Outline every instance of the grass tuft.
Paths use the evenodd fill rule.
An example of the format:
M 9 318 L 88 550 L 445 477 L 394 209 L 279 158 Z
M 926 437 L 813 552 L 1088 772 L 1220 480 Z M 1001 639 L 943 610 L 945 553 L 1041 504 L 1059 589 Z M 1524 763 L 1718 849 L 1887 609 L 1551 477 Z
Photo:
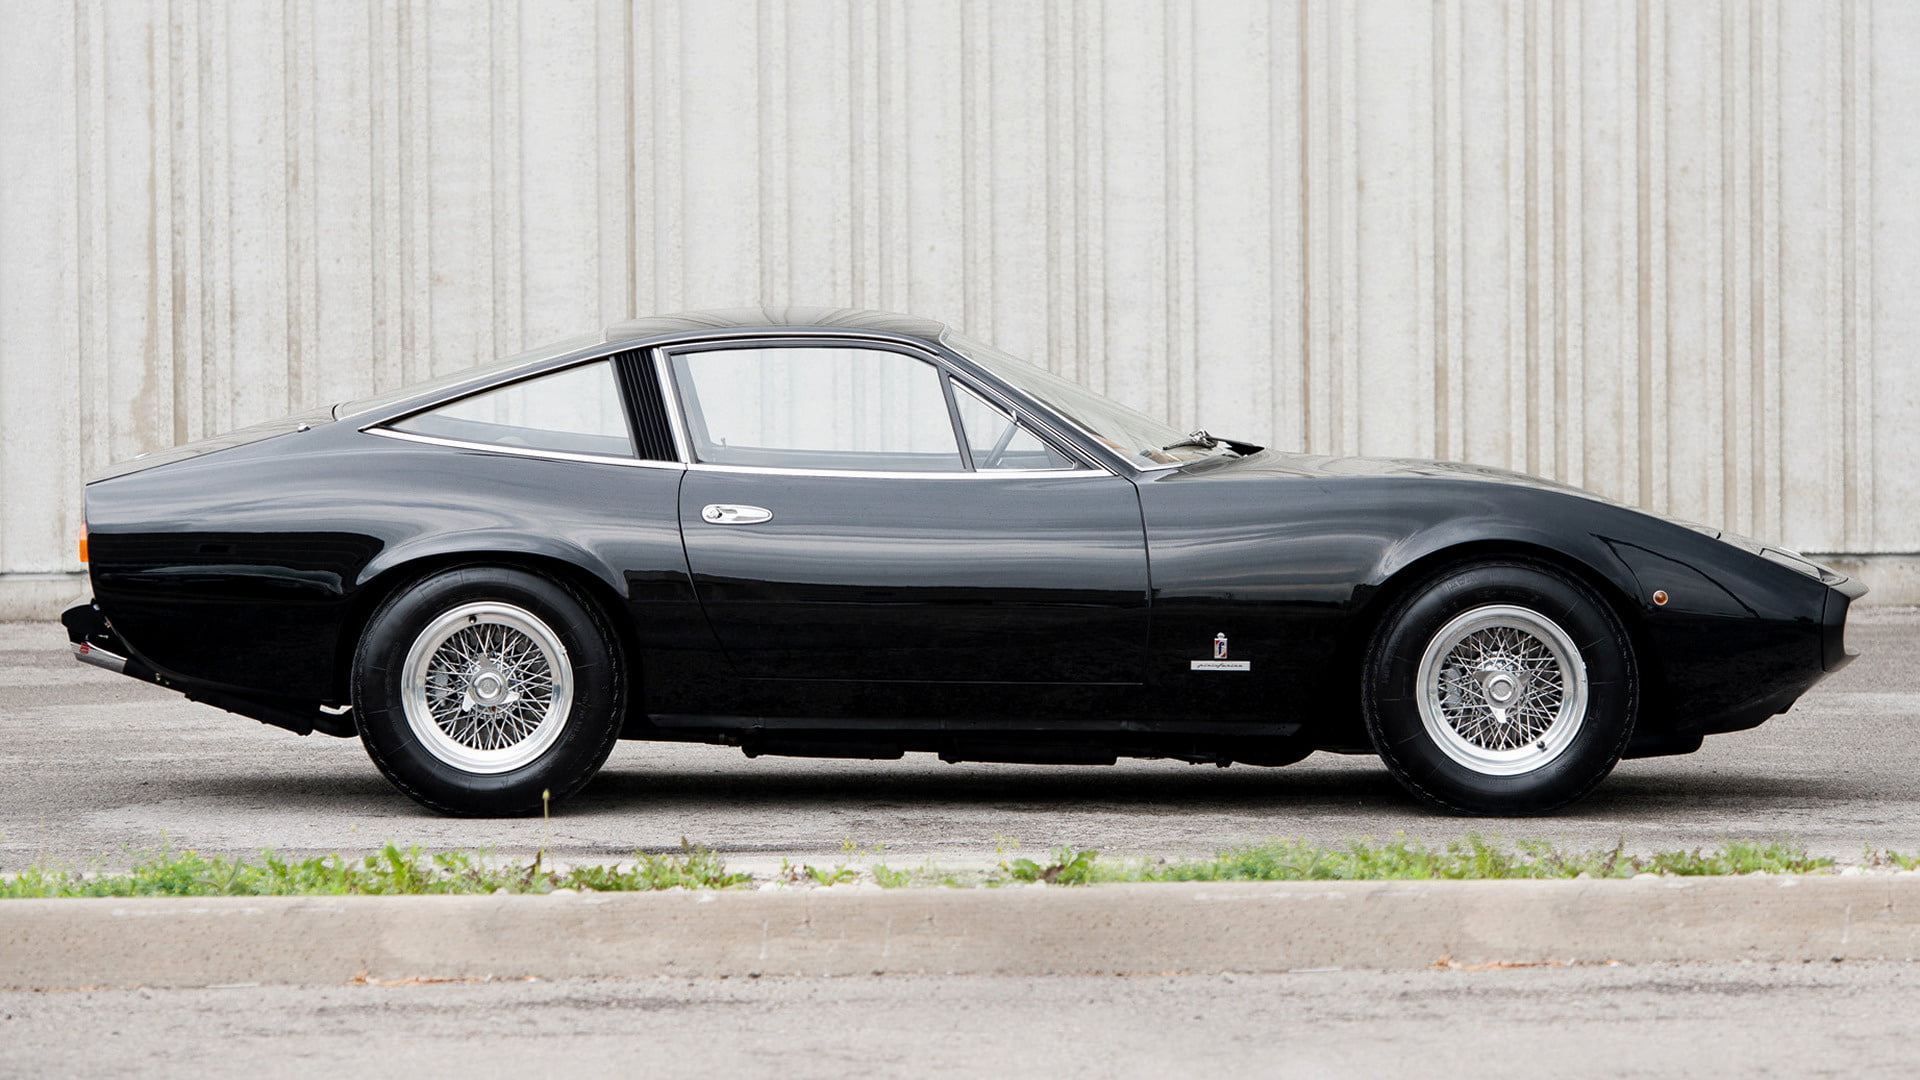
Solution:
M 36 865 L 11 877 L 0 877 L 0 899 L 27 898 L 491 894 L 545 894 L 564 888 L 579 891 L 653 891 L 673 888 L 722 889 L 749 884 L 751 875 L 727 872 L 716 853 L 684 843 L 680 854 L 636 855 L 630 864 L 581 867 L 559 871 L 542 868 L 543 851 L 527 864 L 495 864 L 482 853 L 454 852 L 426 855 L 417 847 L 402 849 L 392 844 L 358 860 L 335 854 L 292 861 L 265 850 L 257 861 L 204 856 L 194 851 L 162 850 L 145 856 L 127 873 L 91 874 Z
M 232 859 L 167 848 L 144 855 L 125 873 L 90 873 L 39 865 L 0 879 L 0 898 L 393 895 L 655 891 L 671 889 L 713 890 L 755 886 L 818 887 L 870 882 L 881 887 L 996 887 L 1021 884 L 1072 886 L 1129 882 L 1311 881 L 1623 878 L 1644 874 L 1679 876 L 1831 873 L 1836 861 L 1808 855 L 1798 843 L 1727 842 L 1717 849 L 1630 854 L 1621 843 L 1602 851 L 1570 851 L 1539 841 L 1503 842 L 1471 835 L 1436 846 L 1399 836 L 1385 843 L 1367 839 L 1330 847 L 1293 838 L 1227 849 L 1206 860 L 1101 861 L 1098 852 L 1063 845 L 1046 858 L 1013 857 L 991 871 L 890 867 L 880 846 L 864 853 L 850 841 L 842 845 L 847 858 L 830 867 L 784 863 L 777 875 L 763 882 L 746 873 L 728 871 L 717 853 L 683 840 L 680 852 L 652 855 L 636 852 L 630 862 L 552 869 L 545 844 L 526 862 L 502 862 L 485 853 L 451 852 L 431 855 L 390 844 L 360 859 L 333 855 L 291 860 L 265 850 L 256 860 Z M 1854 872 L 1920 869 L 1920 857 L 1867 849 Z
M 1094 868 L 1089 879 L 1104 882 L 1227 881 L 1568 879 L 1585 875 L 1592 878 L 1629 878 L 1644 873 L 1681 876 L 1728 875 L 1756 872 L 1803 874 L 1831 870 L 1833 859 L 1809 856 L 1799 844 L 1730 842 L 1713 852 L 1679 851 L 1640 855 L 1626 853 L 1622 844 L 1605 851 L 1568 851 L 1540 841 L 1524 841 L 1512 846 L 1469 833 L 1463 840 L 1432 846 L 1402 837 L 1383 843 L 1365 839 L 1342 846 L 1325 846 L 1298 840 L 1276 841 L 1230 849 L 1211 859 L 1175 862 L 1142 862 Z

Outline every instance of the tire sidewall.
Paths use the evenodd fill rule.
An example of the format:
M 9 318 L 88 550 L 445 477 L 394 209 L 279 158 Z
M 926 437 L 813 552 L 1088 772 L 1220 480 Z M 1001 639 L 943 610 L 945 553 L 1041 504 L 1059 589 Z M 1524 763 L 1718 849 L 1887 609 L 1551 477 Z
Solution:
M 1492 562 L 1467 565 L 1447 572 L 1412 592 L 1383 623 L 1368 654 L 1364 678 L 1365 720 L 1377 753 L 1401 782 L 1423 798 L 1456 812 L 1492 815 L 1539 813 L 1566 805 L 1591 791 L 1613 769 L 1631 736 L 1638 707 L 1638 677 L 1630 641 L 1614 612 L 1589 587 L 1549 567 L 1525 562 Z M 1422 654 L 1437 633 L 1460 613 L 1488 605 L 1513 605 L 1533 610 L 1563 628 L 1578 649 L 1588 680 L 1586 712 L 1572 743 L 1546 766 L 1514 776 L 1485 775 L 1456 761 L 1437 745 L 1420 715 L 1418 675 Z
M 492 567 L 462 567 L 434 574 L 396 592 L 373 615 L 356 651 L 353 672 L 353 700 L 363 741 L 373 762 L 404 793 L 434 810 L 468 816 L 515 816 L 541 811 L 544 791 L 557 801 L 581 788 L 603 764 L 617 738 L 624 697 L 618 648 L 589 602 L 561 584 L 527 571 Z M 432 755 L 412 730 L 405 713 L 402 684 L 408 653 L 419 635 L 439 616 L 461 605 L 481 601 L 503 602 L 525 609 L 552 629 L 566 650 L 574 682 L 573 699 L 561 733 L 540 757 L 513 770 L 494 774 L 469 773 Z

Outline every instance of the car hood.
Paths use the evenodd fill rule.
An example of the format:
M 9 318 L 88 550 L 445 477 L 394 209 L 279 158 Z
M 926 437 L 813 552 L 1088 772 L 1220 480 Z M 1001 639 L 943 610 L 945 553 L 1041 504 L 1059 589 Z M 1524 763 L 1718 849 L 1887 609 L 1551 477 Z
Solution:
M 1305 478 L 1374 478 L 1419 477 L 1468 480 L 1549 490 L 1616 506 L 1625 505 L 1588 490 L 1529 475 L 1483 465 L 1424 459 L 1316 455 L 1267 450 L 1243 458 L 1219 459 L 1219 466 L 1258 473 Z
M 1691 530 L 1744 551 L 1789 566 L 1830 586 L 1850 581 L 1845 575 L 1804 555 L 1780 545 L 1725 531 L 1710 525 L 1649 511 L 1584 489 L 1525 474 L 1482 465 L 1423 459 L 1351 457 L 1302 454 L 1265 450 L 1243 458 L 1211 459 L 1200 468 L 1238 469 L 1248 473 L 1311 479 L 1421 477 L 1472 481 L 1545 490 L 1601 503 L 1621 510 Z

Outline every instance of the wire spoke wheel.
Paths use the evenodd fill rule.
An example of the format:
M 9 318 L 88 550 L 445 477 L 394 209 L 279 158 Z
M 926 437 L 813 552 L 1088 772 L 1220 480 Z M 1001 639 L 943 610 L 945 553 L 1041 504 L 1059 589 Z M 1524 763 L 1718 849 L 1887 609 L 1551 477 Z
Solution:
M 1428 641 L 1416 677 L 1416 700 L 1423 726 L 1437 747 L 1456 763 L 1485 776 L 1511 776 L 1531 772 L 1553 762 L 1575 742 L 1587 712 L 1588 674 L 1581 652 L 1564 629 L 1537 611 L 1514 605 L 1487 605 L 1465 611 L 1448 622 Z
M 569 719 L 573 695 L 573 670 L 567 650 L 554 630 L 527 609 L 501 602 L 477 602 L 454 607 L 430 622 L 415 638 L 407 653 L 402 679 L 402 702 L 407 724 L 422 746 L 437 759 L 468 773 L 495 774 L 516 770 L 538 759 L 559 738 Z

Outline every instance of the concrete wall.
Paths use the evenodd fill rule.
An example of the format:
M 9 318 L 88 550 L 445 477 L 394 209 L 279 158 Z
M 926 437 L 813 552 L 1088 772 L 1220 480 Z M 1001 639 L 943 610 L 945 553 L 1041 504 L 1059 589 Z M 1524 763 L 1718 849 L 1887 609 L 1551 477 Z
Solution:
M 81 478 L 111 459 L 410 380 L 635 314 L 758 301 L 854 304 L 943 317 L 1133 404 L 1237 437 L 1315 451 L 1446 456 L 1522 469 L 1806 549 L 1869 556 L 1915 597 L 1920 536 L 1920 198 L 1920 5 L 1890 0 L 1197 1 L 547 0 L 224 3 L 9 0 L 0 17 L 0 606 L 16 613 L 71 588 Z

